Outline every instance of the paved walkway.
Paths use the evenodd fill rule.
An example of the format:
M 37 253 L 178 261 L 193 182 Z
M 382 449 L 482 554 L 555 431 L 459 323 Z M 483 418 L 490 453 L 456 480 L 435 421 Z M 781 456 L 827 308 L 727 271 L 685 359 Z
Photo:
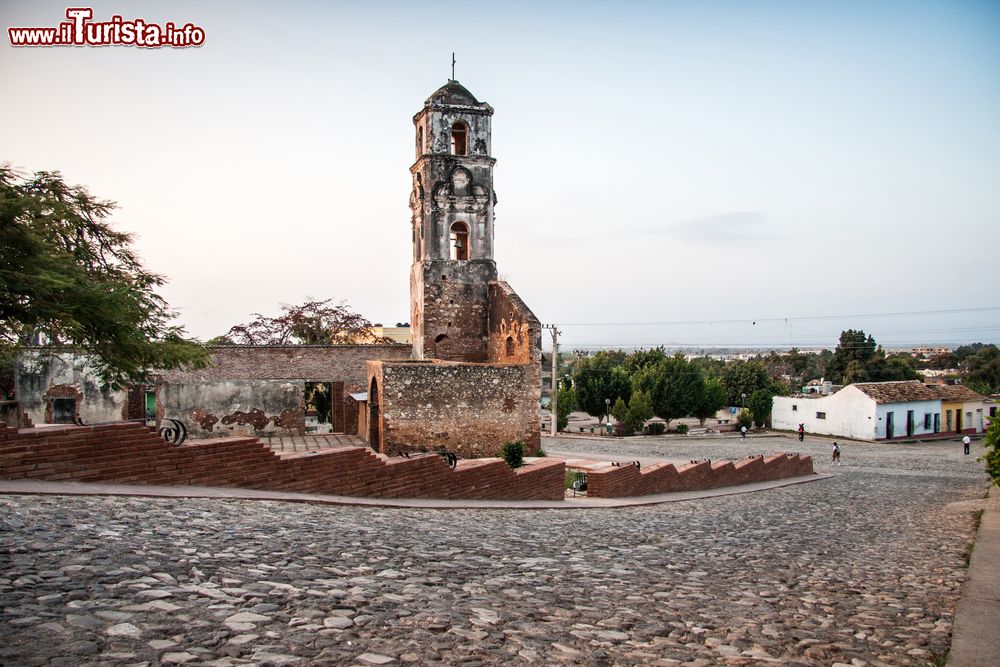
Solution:
M 971 557 L 968 575 L 956 613 L 951 650 L 948 665 L 952 667 L 980 667 L 1000 665 L 1000 495 L 997 488 L 992 487 L 990 500 L 983 514 Z
M 628 498 L 605 498 L 569 497 L 563 500 L 472 500 L 368 498 L 284 492 L 224 487 L 130 485 L 126 484 L 23 480 L 0 480 L 0 494 L 15 495 L 100 496 L 125 496 L 171 498 L 209 498 L 229 500 L 265 500 L 315 504 L 424 509 L 586 509 L 630 507 L 693 500 L 762 491 L 831 478 L 831 474 L 806 476 L 709 490 L 670 493 Z
M 384 508 L 238 499 L 0 494 L 0 663 L 27 667 L 184 664 L 217 666 L 342 664 L 347 665 L 689 665 L 696 667 L 774 663 L 808 667 L 940 664 L 951 647 L 953 665 L 997 664 L 986 651 L 992 626 L 977 607 L 966 626 L 966 599 L 974 592 L 982 563 L 994 568 L 988 543 L 995 532 L 992 508 L 986 513 L 970 571 L 963 555 L 974 534 L 972 512 L 986 505 L 983 467 L 953 443 L 921 445 L 846 444 L 843 467 L 830 466 L 829 442 L 807 440 L 793 449 L 815 455 L 818 472 L 832 475 L 819 483 L 641 507 L 577 511 L 458 508 L 445 512 L 419 507 Z M 639 439 L 612 444 L 545 439 L 542 446 L 583 457 L 730 458 L 791 449 L 788 440 Z M 963 658 L 965 641 L 980 653 Z

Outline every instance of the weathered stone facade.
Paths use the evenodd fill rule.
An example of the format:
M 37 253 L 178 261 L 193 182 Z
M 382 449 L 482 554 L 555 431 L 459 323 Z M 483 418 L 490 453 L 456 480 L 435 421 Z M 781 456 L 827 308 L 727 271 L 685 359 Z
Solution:
M 20 356 L 16 380 L 20 404 L 35 423 L 52 423 L 55 398 L 74 398 L 75 414 L 87 424 L 144 417 L 146 391 L 155 392 L 156 422 L 169 418 L 182 420 L 193 437 L 264 434 L 303 434 L 305 427 L 304 393 L 307 382 L 327 382 L 332 391 L 332 431 L 353 433 L 357 432 L 357 408 L 347 394 L 365 390 L 367 359 L 408 359 L 412 351 L 409 345 L 339 345 L 335 346 L 260 346 L 210 347 L 212 363 L 208 368 L 190 371 L 175 369 L 161 374 L 154 383 L 117 390 L 99 386 L 85 355 L 41 349 L 27 350 Z
M 489 154 L 492 107 L 479 101 L 456 81 L 450 81 L 428 99 L 415 117 L 417 160 L 411 168 L 414 183 L 411 198 L 414 258 L 410 279 L 414 362 L 369 362 L 368 367 L 368 439 L 374 449 L 387 453 L 443 448 L 466 457 L 496 456 L 505 441 L 524 441 L 532 451 L 540 446 L 538 407 L 541 379 L 541 324 L 508 284 L 498 281 L 493 254 L 495 192 L 492 171 L 495 161 Z

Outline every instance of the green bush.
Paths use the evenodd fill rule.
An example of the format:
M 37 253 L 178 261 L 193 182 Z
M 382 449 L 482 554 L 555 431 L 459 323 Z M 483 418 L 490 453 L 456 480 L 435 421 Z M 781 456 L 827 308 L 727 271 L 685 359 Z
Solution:
M 993 484 L 1000 486 L 1000 416 L 996 416 L 991 419 L 991 423 L 985 433 L 983 441 L 983 445 L 987 450 L 985 454 L 976 460 L 986 463 L 986 472 L 991 477 Z
M 753 418 L 751 414 L 748 410 L 744 409 L 738 413 L 737 418 L 737 426 L 740 427 L 744 427 L 744 426 L 748 429 L 752 428 Z
M 666 429 L 664 422 L 652 422 L 646 426 L 646 432 L 650 435 L 660 435 L 664 433 Z
M 540 446 L 539 449 L 535 452 L 534 456 L 537 457 L 545 457 L 547 456 L 547 452 L 543 449 Z
M 501 456 L 508 465 L 512 468 L 518 468 L 522 466 L 524 462 L 524 456 L 525 446 L 523 442 L 518 441 L 516 442 L 508 442 L 503 445 Z
M 686 424 L 679 424 L 676 429 L 677 433 L 682 435 L 686 435 L 689 431 L 689 426 Z

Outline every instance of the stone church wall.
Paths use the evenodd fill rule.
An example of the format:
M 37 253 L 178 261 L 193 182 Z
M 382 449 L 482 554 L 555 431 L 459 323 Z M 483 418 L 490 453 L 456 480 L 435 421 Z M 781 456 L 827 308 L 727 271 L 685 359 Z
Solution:
M 377 397 L 369 396 L 369 402 L 376 400 L 380 423 L 375 427 L 381 434 L 381 452 L 392 455 L 404 452 L 445 449 L 465 458 L 498 456 L 503 443 L 509 441 L 525 441 L 530 454 L 540 445 L 537 405 L 537 386 L 532 380 L 533 368 L 527 365 L 480 364 L 437 361 L 407 362 L 369 362 L 369 387 L 373 379 L 378 388 Z

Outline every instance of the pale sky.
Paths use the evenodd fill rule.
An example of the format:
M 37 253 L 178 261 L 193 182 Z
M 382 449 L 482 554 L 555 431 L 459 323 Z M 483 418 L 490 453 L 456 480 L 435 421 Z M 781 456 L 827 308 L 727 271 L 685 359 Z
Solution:
M 563 347 L 615 345 L 834 345 L 841 329 L 861 327 L 888 346 L 1000 340 L 1000 267 L 995 240 L 1000 221 L 1000 2 L 518 2 L 464 4 L 427 2 L 93 2 L 95 21 L 113 16 L 199 25 L 207 36 L 201 48 L 65 47 L 12 49 L 6 35 L 9 26 L 54 26 L 65 19 L 66 2 L 0 0 L 1 158 L 24 170 L 61 170 L 67 179 L 121 205 L 116 226 L 137 234 L 137 245 L 148 266 L 171 280 L 162 291 L 190 333 L 206 340 L 249 318 L 310 297 L 343 299 L 373 322 L 409 321 L 409 167 L 414 160 L 412 116 L 449 77 L 451 51 L 457 52 L 456 79 L 494 109 L 497 268 L 543 322 L 561 325 Z M 841 316 L 969 310 L 883 318 Z

